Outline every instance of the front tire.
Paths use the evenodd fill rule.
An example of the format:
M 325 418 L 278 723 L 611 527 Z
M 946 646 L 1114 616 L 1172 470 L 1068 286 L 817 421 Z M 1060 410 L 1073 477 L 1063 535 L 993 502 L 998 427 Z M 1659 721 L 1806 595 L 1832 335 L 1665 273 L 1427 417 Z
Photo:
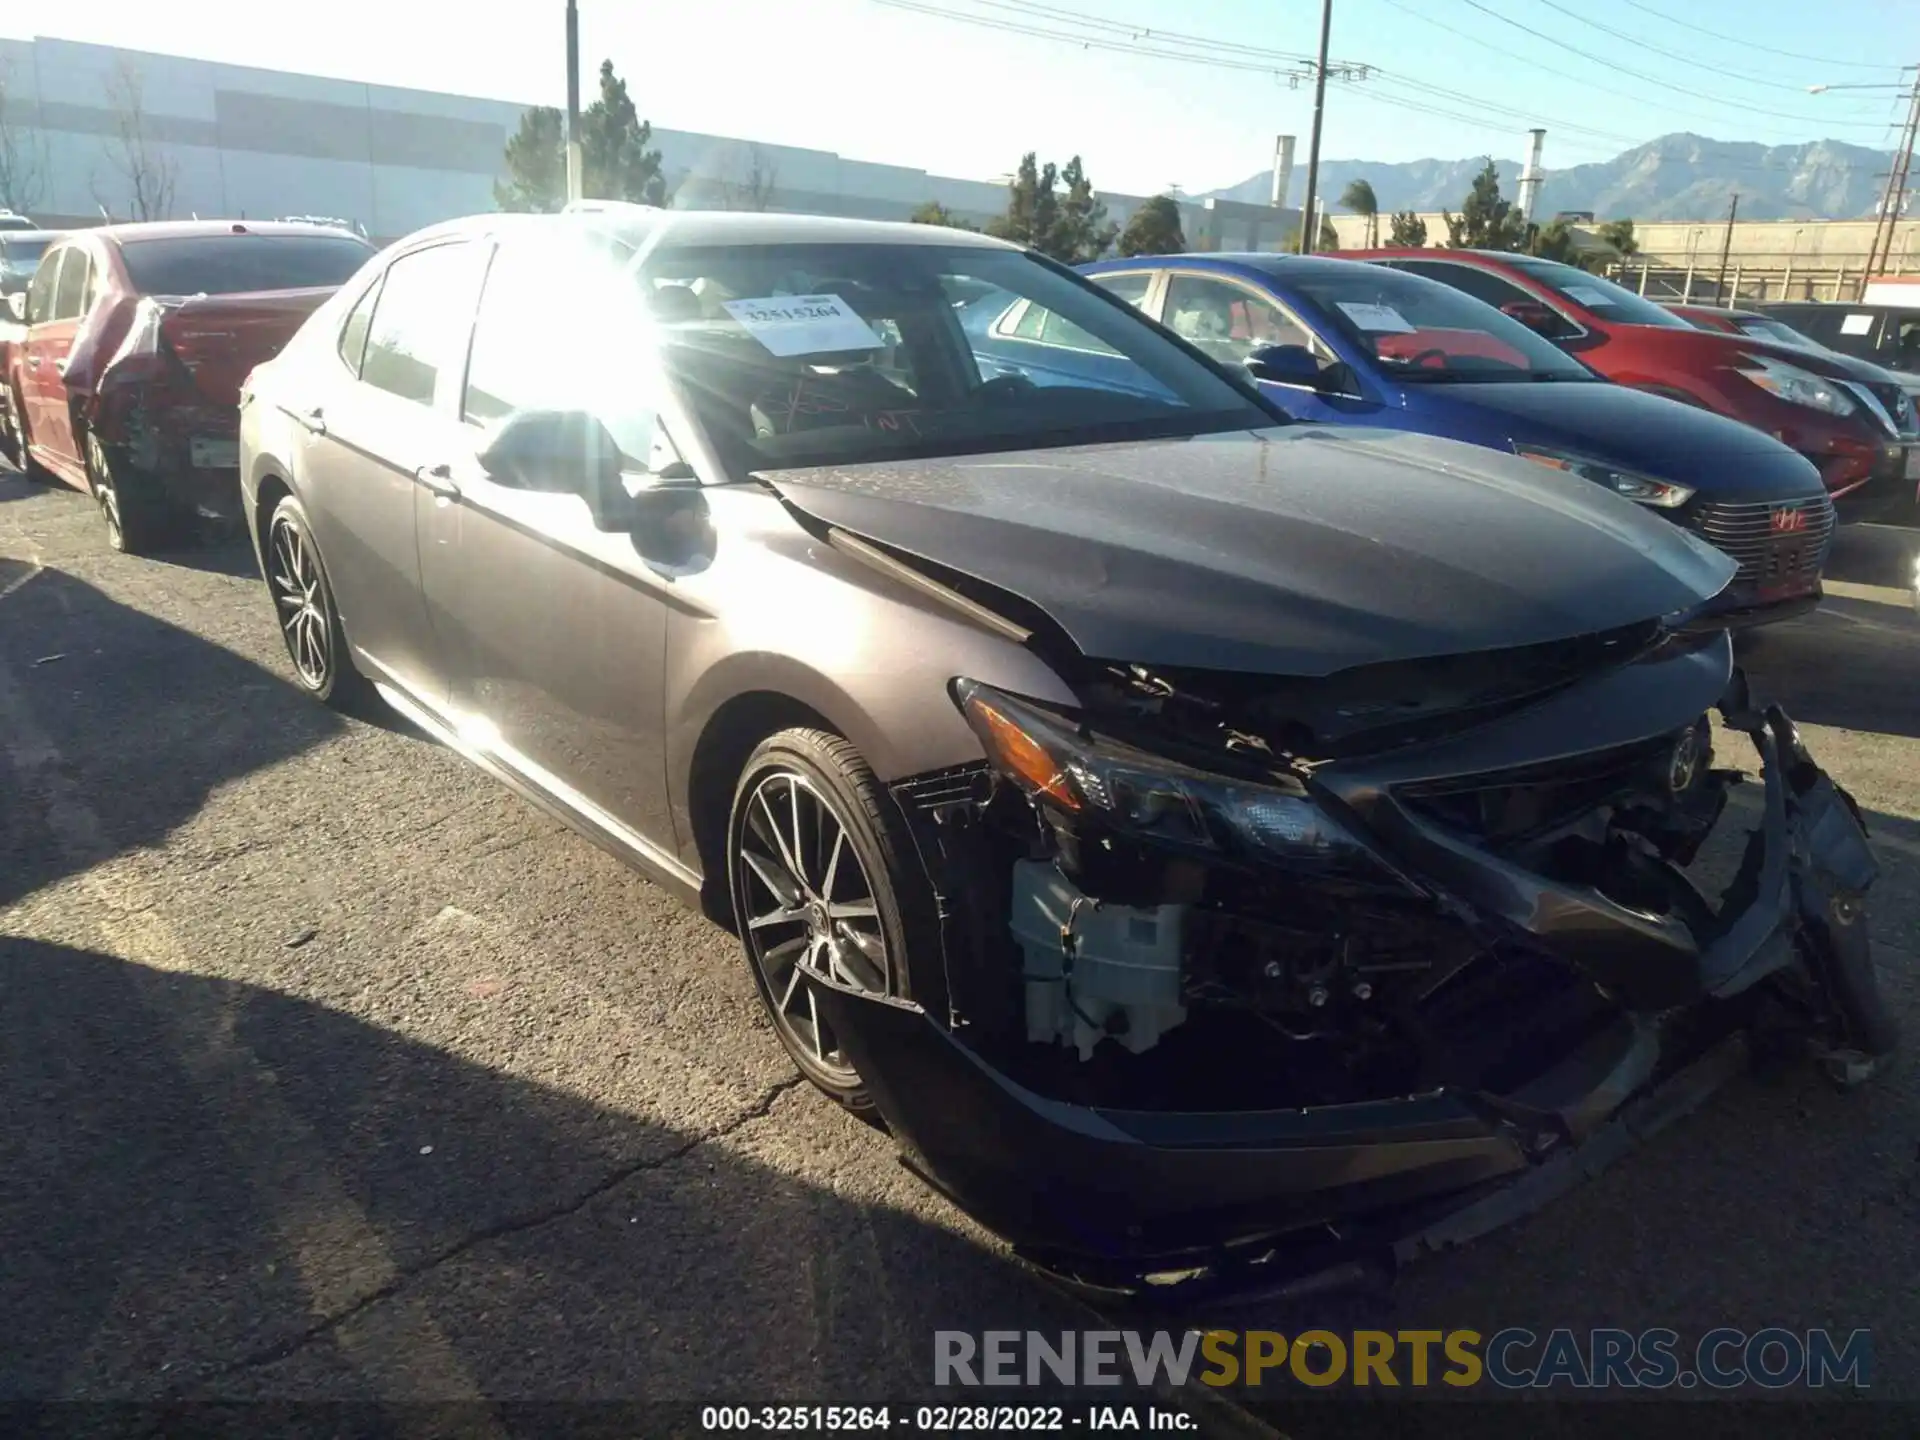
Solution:
M 301 688 L 323 703 L 340 710 L 351 709 L 368 687 L 354 665 L 323 563 L 302 506 L 292 495 L 282 497 L 270 516 L 264 549 L 264 571 L 281 633 Z
M 779 1039 L 803 1076 L 837 1103 L 863 1116 L 872 1110 L 872 1096 L 818 1006 L 818 990 L 830 984 L 862 995 L 904 996 L 906 956 L 930 934 L 931 897 L 902 819 L 858 751 L 844 739 L 813 729 L 789 729 L 764 740 L 752 753 L 737 784 L 728 831 L 728 862 L 734 914 L 751 972 Z

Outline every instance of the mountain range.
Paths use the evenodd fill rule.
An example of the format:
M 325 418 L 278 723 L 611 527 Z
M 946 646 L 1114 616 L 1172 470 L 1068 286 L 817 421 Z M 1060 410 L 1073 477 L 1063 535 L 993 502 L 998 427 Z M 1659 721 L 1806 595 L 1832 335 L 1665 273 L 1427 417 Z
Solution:
M 1597 219 L 1710 220 L 1725 218 L 1733 194 L 1738 191 L 1740 219 L 1836 219 L 1870 217 L 1878 208 L 1891 153 L 1831 140 L 1776 146 L 1718 140 L 1682 132 L 1660 136 L 1608 160 L 1548 170 L 1535 209 L 1536 218 L 1564 211 L 1592 211 Z M 1455 160 L 1425 159 L 1396 163 L 1325 159 L 1321 165 L 1320 188 L 1334 203 L 1350 181 L 1364 178 L 1372 185 L 1381 212 L 1457 210 L 1487 156 Z M 1207 196 L 1262 203 L 1270 199 L 1270 169 Z M 1521 166 L 1519 160 L 1496 160 L 1503 195 L 1513 198 Z M 1289 202 L 1301 202 L 1305 170 L 1297 164 Z

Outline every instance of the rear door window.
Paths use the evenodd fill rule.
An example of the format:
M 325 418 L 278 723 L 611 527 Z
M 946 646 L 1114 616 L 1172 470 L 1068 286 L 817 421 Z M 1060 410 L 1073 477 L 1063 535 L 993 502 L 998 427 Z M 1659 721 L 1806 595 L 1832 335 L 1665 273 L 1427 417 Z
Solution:
M 70 247 L 65 253 L 54 298 L 51 319 L 58 321 L 77 319 L 85 313 L 92 268 L 90 255 L 82 248 Z
M 404 255 L 388 268 L 372 313 L 361 369 L 362 382 L 414 403 L 432 407 L 441 372 L 457 362 L 471 325 L 479 265 L 485 260 L 483 247 L 470 242 L 455 242 Z
M 52 319 L 59 271 L 67 255 L 74 252 L 72 246 L 51 251 L 45 256 L 37 268 L 28 288 L 26 320 L 28 324 L 41 324 Z
M 341 360 L 356 377 L 360 376 L 372 316 L 381 286 L 377 279 L 354 305 L 341 330 L 337 348 Z
M 1154 277 L 1153 272 L 1131 272 L 1118 274 L 1104 274 L 1090 277 L 1103 288 L 1138 309 L 1146 310 L 1146 302 Z

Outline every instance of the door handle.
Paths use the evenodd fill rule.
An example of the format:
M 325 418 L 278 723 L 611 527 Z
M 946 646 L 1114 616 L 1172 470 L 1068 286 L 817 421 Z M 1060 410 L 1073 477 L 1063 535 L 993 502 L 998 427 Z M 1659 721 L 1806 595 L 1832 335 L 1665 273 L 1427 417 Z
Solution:
M 26 359 L 26 364 L 29 369 L 39 369 L 41 365 L 41 357 L 37 355 L 29 354 Z
M 328 433 L 323 410 L 320 406 L 302 412 L 295 412 L 294 417 L 309 433 L 323 436 Z
M 414 473 L 415 479 L 441 501 L 451 501 L 459 498 L 461 494 L 460 488 L 452 477 L 451 465 L 444 463 L 420 467 Z
M 67 374 L 70 362 L 66 357 L 58 360 L 54 362 L 54 367 L 56 374 L 63 378 Z

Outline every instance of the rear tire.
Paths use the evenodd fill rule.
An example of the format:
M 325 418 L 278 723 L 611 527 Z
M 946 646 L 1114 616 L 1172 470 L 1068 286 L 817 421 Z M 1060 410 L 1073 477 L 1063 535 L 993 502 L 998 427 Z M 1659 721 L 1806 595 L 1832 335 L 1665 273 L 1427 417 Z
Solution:
M 289 494 L 279 501 L 269 518 L 263 551 L 263 570 L 277 621 L 300 687 L 319 701 L 338 710 L 353 711 L 371 688 L 354 665 L 322 559 L 300 502 Z
M 11 458 L 28 480 L 41 484 L 53 483 L 56 478 L 32 457 L 24 403 L 20 390 L 16 384 L 11 390 L 12 439 L 17 448 Z
M 789 729 L 764 740 L 750 756 L 737 783 L 728 830 L 728 864 L 735 919 L 752 975 L 781 1043 L 805 1078 L 847 1110 L 871 1118 L 872 1095 L 818 1009 L 815 974 L 830 976 L 840 988 L 868 994 L 904 996 L 909 953 L 922 953 L 932 931 L 930 892 L 901 818 L 863 758 L 849 742 L 817 729 Z
M 90 429 L 85 435 L 86 470 L 91 490 L 106 525 L 109 545 L 115 550 L 135 557 L 153 554 L 177 538 L 178 518 L 158 491 L 154 477 L 134 469 L 118 449 L 105 443 Z

